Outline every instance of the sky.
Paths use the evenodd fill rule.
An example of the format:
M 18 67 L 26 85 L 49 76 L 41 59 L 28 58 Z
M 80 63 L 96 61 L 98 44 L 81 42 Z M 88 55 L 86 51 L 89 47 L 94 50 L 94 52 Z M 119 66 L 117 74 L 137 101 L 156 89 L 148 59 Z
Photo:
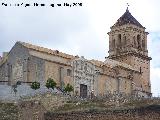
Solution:
M 1 0 L 0 3 L 0 57 L 4 51 L 9 51 L 14 45 L 16 41 L 22 41 L 30 43 L 66 53 L 70 54 L 75 55 L 83 56 L 88 59 L 95 59 L 99 60 L 104 61 L 106 56 L 108 56 L 109 38 L 107 34 L 110 30 L 110 28 L 125 11 L 127 7 L 127 3 L 129 3 L 129 10 L 134 17 L 144 26 L 146 27 L 146 31 L 150 33 L 148 36 L 148 46 L 149 54 L 152 58 L 151 65 L 151 87 L 153 96 L 160 96 L 160 57 L 159 53 L 160 49 L 160 27 L 159 23 L 160 19 L 159 9 L 160 1 L 158 0 L 40 0 L 23 0 L 23 2 L 20 0 Z M 33 6 L 34 3 L 45 4 L 45 6 Z M 67 3 L 72 6 L 64 6 L 64 3 Z M 32 6 L 26 6 L 26 4 L 30 4 Z M 62 4 L 61 7 L 56 4 Z M 20 6 L 16 6 L 19 2 Z M 3 5 L 8 3 L 8 6 Z M 54 7 L 49 6 L 52 5 L 54 4 Z M 82 7 L 80 4 L 77 3 L 82 3 Z

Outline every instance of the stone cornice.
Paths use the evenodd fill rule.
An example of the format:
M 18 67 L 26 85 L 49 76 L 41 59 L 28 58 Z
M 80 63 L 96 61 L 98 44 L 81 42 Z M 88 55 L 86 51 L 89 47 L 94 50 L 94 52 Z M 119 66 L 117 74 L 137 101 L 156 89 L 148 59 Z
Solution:
M 118 58 L 124 56 L 130 56 L 130 55 L 141 58 L 145 60 L 152 60 L 152 58 L 142 54 L 133 52 L 129 52 L 125 53 L 121 53 L 118 55 L 111 55 L 107 57 L 111 59 Z
M 111 31 L 107 34 L 114 33 L 122 31 L 126 31 L 124 32 L 129 31 L 127 32 L 133 31 L 143 33 L 145 33 L 145 28 L 140 28 L 134 25 L 129 24 L 125 24 L 127 25 L 123 25 L 118 27 L 111 27 Z

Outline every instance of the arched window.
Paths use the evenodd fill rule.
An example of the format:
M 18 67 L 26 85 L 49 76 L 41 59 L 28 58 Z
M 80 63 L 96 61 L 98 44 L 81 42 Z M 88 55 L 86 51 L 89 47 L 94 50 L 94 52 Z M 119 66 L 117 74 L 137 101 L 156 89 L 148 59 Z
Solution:
M 113 39 L 112 42 L 112 47 L 114 50 L 115 46 L 115 39 Z
M 118 45 L 121 46 L 121 34 L 118 34 Z
M 127 39 L 125 33 L 123 36 L 123 45 L 126 45 L 127 41 L 126 42 Z
M 143 38 L 142 41 L 142 47 L 144 50 L 146 45 L 145 44 L 145 38 Z
M 142 68 L 140 66 L 140 73 L 142 73 Z
M 138 47 L 137 44 L 135 36 L 133 37 L 134 47 L 137 48 Z
M 141 47 L 141 38 L 139 34 L 138 33 L 137 37 L 138 49 L 142 48 Z

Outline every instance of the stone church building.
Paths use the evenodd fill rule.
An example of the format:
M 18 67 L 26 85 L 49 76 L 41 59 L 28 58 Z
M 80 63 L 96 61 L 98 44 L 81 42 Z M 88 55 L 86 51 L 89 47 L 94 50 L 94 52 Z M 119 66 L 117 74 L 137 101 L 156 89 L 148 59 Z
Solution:
M 104 61 L 92 60 L 88 60 L 83 57 L 75 56 L 64 53 L 57 50 L 53 50 L 23 42 L 16 42 L 12 49 L 7 53 L 3 53 L 3 55 L 0 59 L 0 84 L 4 84 L 13 85 L 18 81 L 28 84 L 32 82 L 37 81 L 44 85 L 48 78 L 53 78 L 56 82 L 59 87 L 63 89 L 66 84 L 69 83 L 75 88 L 73 93 L 82 97 L 86 97 L 91 95 L 92 92 L 95 96 L 101 95 L 105 95 L 109 93 L 123 93 L 131 95 L 137 95 L 143 97 L 147 97 L 151 96 L 150 71 L 150 63 L 151 57 L 148 56 L 147 43 L 147 38 L 148 32 L 146 32 L 144 27 L 133 17 L 127 8 L 126 12 L 123 14 L 111 28 L 110 32 L 108 32 L 109 38 L 109 55 Z

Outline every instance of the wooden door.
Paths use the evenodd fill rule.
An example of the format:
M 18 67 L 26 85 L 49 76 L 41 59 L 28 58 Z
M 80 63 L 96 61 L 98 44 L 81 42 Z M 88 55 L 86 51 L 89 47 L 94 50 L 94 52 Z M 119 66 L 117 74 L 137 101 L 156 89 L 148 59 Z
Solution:
M 80 97 L 85 98 L 87 97 L 87 85 L 81 84 L 80 85 Z

